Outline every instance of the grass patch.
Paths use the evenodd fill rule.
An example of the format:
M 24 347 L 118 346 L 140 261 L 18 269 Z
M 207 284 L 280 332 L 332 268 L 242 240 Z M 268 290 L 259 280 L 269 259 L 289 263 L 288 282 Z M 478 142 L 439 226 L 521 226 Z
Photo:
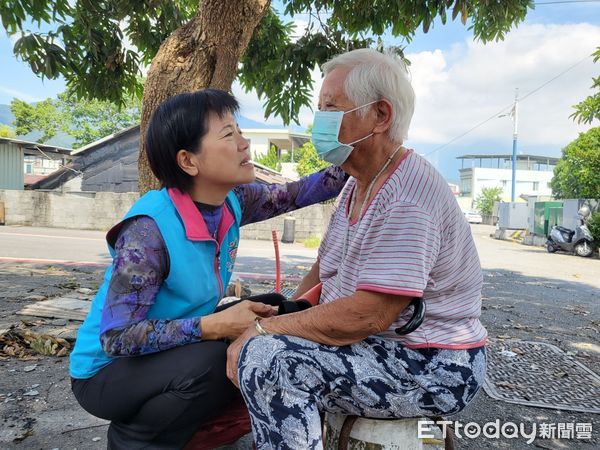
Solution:
M 321 238 L 317 236 L 309 236 L 303 241 L 303 245 L 307 248 L 317 248 L 319 247 L 321 242 Z

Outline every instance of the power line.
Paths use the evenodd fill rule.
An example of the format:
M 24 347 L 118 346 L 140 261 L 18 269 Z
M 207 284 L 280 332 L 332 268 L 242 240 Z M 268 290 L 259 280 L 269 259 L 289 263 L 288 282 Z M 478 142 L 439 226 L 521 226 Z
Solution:
M 438 151 L 456 141 L 478 128 L 493 119 L 498 118 L 496 117 L 507 110 L 507 109 L 512 108 L 512 102 L 511 104 L 503 108 L 488 118 L 474 126 L 465 132 L 442 145 L 427 153 L 422 156 L 426 157 Z
M 444 144 L 423 155 L 426 157 L 438 151 L 463 137 L 493 119 L 497 118 L 500 114 L 504 113 L 507 109 L 512 108 L 513 104 L 512 103 L 509 105 L 504 107 L 499 111 L 483 121 L 479 123 L 460 135 L 456 137 Z M 534 94 L 550 83 L 574 68 L 585 61 L 593 55 L 589 55 L 572 65 L 541 85 L 531 91 L 519 99 L 519 101 L 522 101 Z
M 531 91 L 520 99 L 520 101 L 521 101 L 532 95 L 540 90 L 547 85 L 561 76 L 574 68 L 585 61 L 593 55 L 589 55 L 580 60 L 566 69 L 562 72 L 557 75 L 541 85 L 537 88 Z

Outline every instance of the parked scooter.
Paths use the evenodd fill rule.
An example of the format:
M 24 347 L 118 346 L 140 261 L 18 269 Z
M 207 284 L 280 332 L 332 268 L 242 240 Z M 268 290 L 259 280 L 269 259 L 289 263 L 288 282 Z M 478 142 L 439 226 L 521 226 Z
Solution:
M 584 206 L 578 211 L 579 219 L 579 224 L 574 231 L 560 226 L 553 226 L 546 242 L 546 248 L 549 253 L 553 253 L 559 250 L 574 253 L 579 256 L 588 257 L 592 255 L 594 249 L 593 244 L 593 238 L 586 224 L 586 222 L 591 212 L 588 206 Z

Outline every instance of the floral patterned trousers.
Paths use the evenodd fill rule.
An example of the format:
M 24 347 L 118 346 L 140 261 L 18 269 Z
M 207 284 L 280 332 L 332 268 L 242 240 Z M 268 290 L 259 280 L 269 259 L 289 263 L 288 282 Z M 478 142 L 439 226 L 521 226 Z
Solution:
M 242 349 L 238 372 L 241 390 L 249 409 L 257 449 L 322 449 L 320 411 L 374 418 L 393 418 L 426 417 L 455 414 L 463 409 L 476 395 L 484 381 L 486 362 L 485 347 L 466 350 L 428 349 L 412 350 L 393 340 L 371 337 L 354 344 L 340 347 L 323 345 L 295 337 L 274 335 L 254 337 Z

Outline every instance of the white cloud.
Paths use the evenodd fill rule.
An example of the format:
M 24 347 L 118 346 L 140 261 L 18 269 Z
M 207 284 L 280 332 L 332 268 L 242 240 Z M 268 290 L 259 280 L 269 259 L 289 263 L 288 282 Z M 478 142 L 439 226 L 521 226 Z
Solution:
M 235 81 L 232 87 L 232 92 L 240 104 L 241 114 L 246 117 L 256 121 L 274 124 L 281 124 L 281 119 L 272 117 L 266 121 L 264 118 L 264 110 L 262 106 L 265 100 L 259 100 L 257 94 L 253 91 L 245 92 L 238 81 Z
M 420 144 L 444 144 L 491 116 L 502 108 L 512 104 L 516 87 L 521 98 L 593 52 L 600 41 L 600 27 L 587 24 L 566 25 L 525 25 L 508 34 L 505 41 L 485 44 L 472 41 L 453 47 L 448 56 L 439 50 L 406 55 L 412 62 L 413 85 L 417 96 L 417 106 L 409 132 L 410 144 L 416 147 Z M 553 149 L 559 149 L 589 127 L 575 124 L 568 116 L 574 111 L 571 106 L 589 95 L 592 79 L 600 70 L 590 56 L 584 62 L 519 103 L 519 145 L 522 150 L 530 146 L 546 146 Z M 512 121 L 507 118 L 498 118 L 486 123 L 452 146 L 472 146 L 477 143 L 481 146 L 486 142 L 512 139 Z M 491 148 L 477 150 L 497 150 Z
M 30 103 L 42 100 L 40 97 L 36 97 L 18 90 L 12 89 L 5 86 L 0 86 L 0 93 L 22 100 L 26 102 Z
M 265 121 L 264 114 L 264 110 L 263 106 L 264 100 L 259 100 L 257 94 L 253 91 L 245 92 L 238 81 L 235 81 L 232 87 L 232 92 L 239 102 L 241 107 L 241 114 L 253 120 L 271 124 L 282 124 L 281 118 L 275 117 L 271 117 Z M 312 103 L 312 110 L 307 107 L 301 108 L 299 116 L 300 126 L 304 128 L 313 121 L 313 115 L 318 102 L 317 96 L 322 83 L 321 74 L 318 69 L 313 69 L 311 73 L 313 81 L 314 93 Z
M 441 145 L 460 135 L 505 107 L 511 107 L 517 87 L 521 97 L 534 90 L 578 61 L 591 55 L 600 41 L 600 27 L 588 24 L 570 24 L 566 25 L 524 25 L 508 34 L 502 42 L 484 44 L 473 41 L 454 44 L 448 52 L 437 50 L 410 54 L 412 82 L 416 95 L 416 109 L 409 132 L 409 144 L 418 150 L 421 144 Z M 578 125 L 569 118 L 573 105 L 589 95 L 592 78 L 600 72 L 600 63 L 595 65 L 590 56 L 582 63 L 519 104 L 519 148 L 525 153 L 528 147 L 546 147 L 554 153 L 576 137 L 578 132 L 585 131 L 590 126 Z M 461 148 L 476 151 L 507 151 L 485 146 L 498 141 L 511 143 L 513 126 L 510 118 L 496 118 L 478 128 L 445 149 Z M 254 92 L 244 93 L 237 81 L 232 89 L 242 106 L 242 114 L 254 120 L 264 121 L 262 104 Z M 301 109 L 300 120 L 303 127 L 311 123 L 318 101 L 318 94 L 322 81 L 319 69 L 313 71 L 314 90 L 312 111 L 308 108 Z M 267 123 L 282 123 L 278 118 L 270 118 Z
M 294 21 L 295 28 L 293 32 L 292 39 L 294 42 L 304 35 L 309 25 L 308 21 L 296 18 L 294 18 L 293 23 Z

